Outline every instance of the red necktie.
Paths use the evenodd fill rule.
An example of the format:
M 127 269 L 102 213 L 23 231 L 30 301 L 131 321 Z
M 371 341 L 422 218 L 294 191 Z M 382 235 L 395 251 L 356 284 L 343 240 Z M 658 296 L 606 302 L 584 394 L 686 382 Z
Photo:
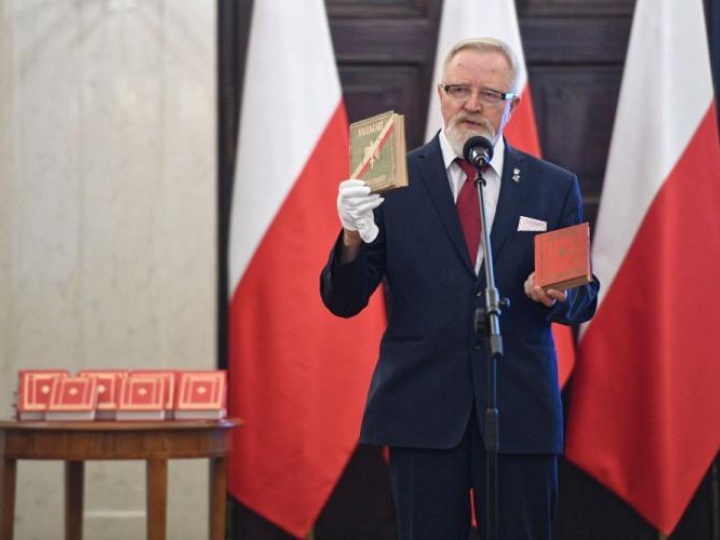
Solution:
M 465 160 L 458 159 L 456 160 L 466 175 L 466 180 L 461 189 L 456 202 L 456 206 L 470 256 L 471 265 L 474 267 L 476 263 L 481 233 L 481 223 L 479 205 L 479 197 L 477 188 L 473 181 L 477 175 L 477 171 L 470 163 Z

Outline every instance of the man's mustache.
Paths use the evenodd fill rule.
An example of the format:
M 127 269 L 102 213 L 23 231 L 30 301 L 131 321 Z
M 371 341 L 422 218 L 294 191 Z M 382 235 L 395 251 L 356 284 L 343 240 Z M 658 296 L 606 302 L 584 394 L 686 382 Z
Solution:
M 492 125 L 485 119 L 481 117 L 475 116 L 465 113 L 460 113 L 452 119 L 452 124 L 456 125 L 464 121 L 469 121 L 478 124 L 478 126 L 483 128 L 491 132 L 493 131 Z

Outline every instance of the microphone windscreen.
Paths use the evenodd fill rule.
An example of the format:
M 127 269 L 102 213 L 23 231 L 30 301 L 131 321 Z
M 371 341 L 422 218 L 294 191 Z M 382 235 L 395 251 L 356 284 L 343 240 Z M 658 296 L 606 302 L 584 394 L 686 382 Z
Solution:
M 493 146 L 490 140 L 485 137 L 477 135 L 469 138 L 466 142 L 463 148 L 463 155 L 464 159 L 472 163 L 475 161 L 471 154 L 473 150 L 486 156 L 486 161 L 489 162 L 492 158 L 494 150 Z

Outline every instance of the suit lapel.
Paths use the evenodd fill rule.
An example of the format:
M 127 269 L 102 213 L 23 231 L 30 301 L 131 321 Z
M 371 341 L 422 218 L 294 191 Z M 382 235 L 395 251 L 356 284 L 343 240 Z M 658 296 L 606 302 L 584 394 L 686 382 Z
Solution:
M 474 268 L 470 263 L 468 251 L 453 198 L 437 135 L 433 140 L 417 152 L 421 163 L 418 169 L 420 181 L 428 193 L 431 200 L 436 209 L 447 232 L 458 254 L 470 272 L 474 273 Z
M 493 223 L 490 238 L 493 251 L 493 260 L 496 261 L 510 233 L 517 227 L 518 219 L 517 210 L 523 187 L 524 165 L 524 156 L 509 145 L 506 139 L 505 143 L 506 147 L 499 198 Z M 478 276 L 483 286 L 485 282 L 484 261 Z
M 523 166 L 524 156 L 509 146 L 506 140 L 506 150 L 502 175 L 500 194 L 491 232 L 491 240 L 494 258 L 499 254 L 507 238 L 517 225 L 518 221 L 517 210 L 523 187 Z

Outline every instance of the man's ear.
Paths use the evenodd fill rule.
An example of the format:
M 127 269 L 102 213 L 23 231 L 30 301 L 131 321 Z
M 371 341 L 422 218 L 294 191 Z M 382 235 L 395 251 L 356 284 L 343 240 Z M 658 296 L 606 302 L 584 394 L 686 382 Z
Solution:
M 521 100 L 520 96 L 515 97 L 511 100 L 509 109 L 506 109 L 506 116 L 507 120 L 505 121 L 509 122 L 511 118 L 513 113 L 518 105 L 520 104 Z

